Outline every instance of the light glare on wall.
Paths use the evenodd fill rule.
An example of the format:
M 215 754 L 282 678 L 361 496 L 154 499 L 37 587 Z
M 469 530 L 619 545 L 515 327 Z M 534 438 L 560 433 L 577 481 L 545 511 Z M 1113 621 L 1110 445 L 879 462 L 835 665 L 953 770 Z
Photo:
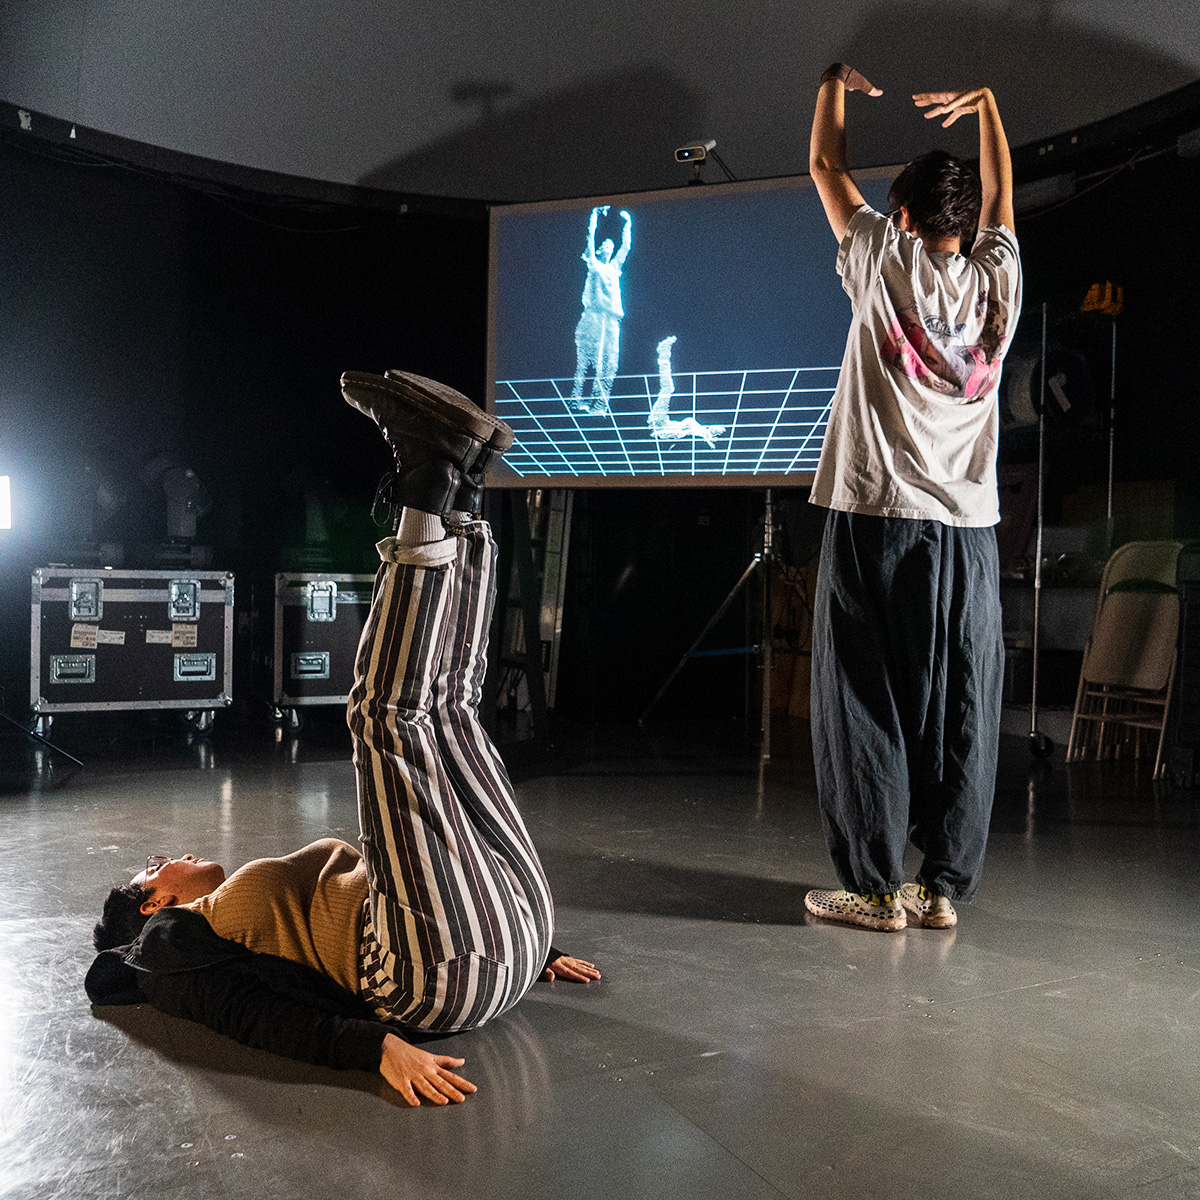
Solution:
M 11 505 L 10 476 L 0 476 L 0 529 L 11 529 Z

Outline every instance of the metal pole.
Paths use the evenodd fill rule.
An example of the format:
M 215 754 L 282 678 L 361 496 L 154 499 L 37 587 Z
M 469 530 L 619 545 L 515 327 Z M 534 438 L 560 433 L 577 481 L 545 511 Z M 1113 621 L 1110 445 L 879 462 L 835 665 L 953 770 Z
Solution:
M 762 706 L 761 723 L 760 766 L 770 761 L 771 752 L 771 682 L 773 662 L 772 582 L 773 564 L 773 504 L 772 491 L 768 487 L 765 494 L 764 533 L 762 556 L 763 565 L 762 582 L 762 619 L 760 636 L 762 649 Z
M 1112 335 L 1110 381 L 1110 418 L 1109 441 L 1106 537 L 1106 558 L 1113 550 L 1113 502 L 1114 480 L 1115 413 L 1116 365 L 1116 343 L 1117 327 L 1115 317 L 1112 323 Z
M 1033 628 L 1032 651 L 1032 679 L 1030 721 L 1030 738 L 1036 739 L 1038 732 L 1037 710 L 1040 618 L 1040 599 L 1042 584 L 1043 529 L 1044 519 L 1044 468 L 1046 363 L 1047 345 L 1047 304 L 1043 301 L 1042 308 L 1041 358 L 1038 433 L 1038 473 Z

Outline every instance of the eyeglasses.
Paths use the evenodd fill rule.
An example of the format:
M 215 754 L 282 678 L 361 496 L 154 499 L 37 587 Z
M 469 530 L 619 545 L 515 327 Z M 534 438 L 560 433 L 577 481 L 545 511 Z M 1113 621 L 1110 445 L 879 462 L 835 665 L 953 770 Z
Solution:
M 890 211 L 887 215 L 888 220 L 896 227 L 899 228 L 899 221 L 901 214 L 901 209 L 898 208 Z
M 145 874 L 148 876 L 172 861 L 170 856 L 156 854 L 147 856 Z

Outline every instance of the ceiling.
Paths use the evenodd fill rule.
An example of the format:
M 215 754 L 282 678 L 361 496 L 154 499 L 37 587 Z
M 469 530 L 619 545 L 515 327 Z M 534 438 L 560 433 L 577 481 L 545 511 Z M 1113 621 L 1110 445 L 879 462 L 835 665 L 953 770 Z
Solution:
M 1200 78 L 1200 30 L 1192 0 L 993 2 L 986 0 L 606 0 L 593 3 L 496 0 L 207 0 L 11 0 L 0 9 L 0 99 L 88 127 L 207 158 L 316 179 L 448 196 L 522 200 L 636 190 L 679 183 L 687 169 L 673 162 L 673 148 L 697 137 L 714 137 L 724 161 L 740 179 L 803 171 L 815 81 L 828 61 L 852 61 L 886 92 L 878 101 L 854 95 L 848 117 L 852 163 L 863 165 L 903 161 L 936 141 L 963 154 L 975 151 L 969 121 L 936 134 L 907 99 L 911 91 L 989 84 L 996 93 L 1014 146 L 1097 120 Z

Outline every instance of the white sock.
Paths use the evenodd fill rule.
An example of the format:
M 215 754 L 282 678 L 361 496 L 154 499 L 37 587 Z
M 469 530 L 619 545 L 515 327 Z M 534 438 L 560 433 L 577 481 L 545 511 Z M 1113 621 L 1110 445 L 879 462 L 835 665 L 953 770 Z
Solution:
M 406 507 L 402 511 L 396 538 L 399 545 L 405 547 L 414 547 L 442 541 L 448 536 L 440 515 Z

